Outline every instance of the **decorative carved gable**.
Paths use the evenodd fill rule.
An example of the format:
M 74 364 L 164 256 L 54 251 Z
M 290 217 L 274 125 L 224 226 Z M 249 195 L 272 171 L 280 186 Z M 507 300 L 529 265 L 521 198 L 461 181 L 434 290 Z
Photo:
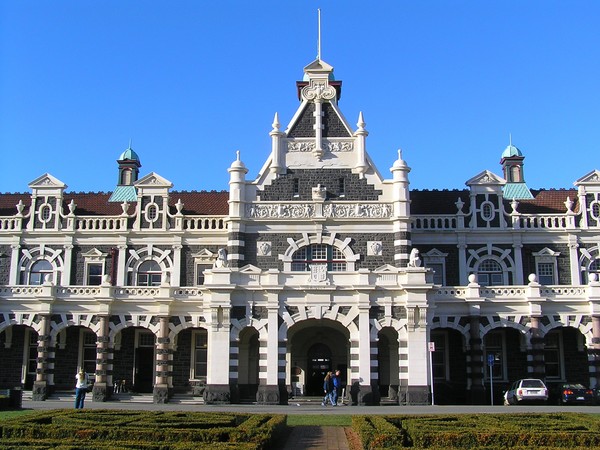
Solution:
M 465 183 L 467 186 L 482 185 L 491 186 L 489 185 L 498 186 L 502 186 L 506 184 L 506 180 L 487 170 L 485 170 L 469 180 Z
M 169 189 L 173 187 L 173 183 L 159 175 L 154 172 L 152 172 L 134 183 L 134 186 L 141 188 L 147 187 L 156 188 L 165 188 Z
M 600 171 L 594 170 L 587 174 L 577 180 L 574 184 L 576 186 L 592 186 L 596 187 L 600 190 Z
M 50 174 L 48 173 L 43 175 L 30 182 L 28 186 L 34 191 L 64 191 L 68 187 L 67 185 Z
M 205 248 L 196 253 L 191 255 L 193 256 L 197 263 L 198 262 L 208 262 L 212 263 L 216 257 L 216 254 L 212 252 Z

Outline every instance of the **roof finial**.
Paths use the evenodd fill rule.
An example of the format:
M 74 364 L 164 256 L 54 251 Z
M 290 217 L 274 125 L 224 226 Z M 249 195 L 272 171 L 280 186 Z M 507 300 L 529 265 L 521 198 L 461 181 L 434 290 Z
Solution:
M 509 133 L 509 145 L 512 146 L 512 133 Z
M 317 52 L 317 60 L 321 61 L 321 11 L 322 10 L 318 9 L 318 33 Z
M 130 137 L 129 142 L 128 150 L 129 149 L 133 148 L 131 147 L 132 143 L 132 139 Z

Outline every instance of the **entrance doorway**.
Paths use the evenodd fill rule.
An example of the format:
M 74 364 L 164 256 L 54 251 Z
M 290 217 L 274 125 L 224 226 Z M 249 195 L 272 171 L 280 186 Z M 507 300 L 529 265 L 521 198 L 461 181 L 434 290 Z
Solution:
M 340 322 L 328 319 L 307 319 L 297 323 L 288 329 L 287 362 L 288 371 L 287 376 L 294 395 L 323 396 L 323 382 L 326 374 L 330 371 L 340 370 L 341 379 L 345 382 L 350 380 L 350 374 L 348 370 L 348 366 L 350 359 L 350 333 Z
M 137 341 L 137 346 L 135 350 L 134 391 L 141 393 L 148 393 L 153 391 L 155 362 L 154 353 L 155 344 L 154 343 L 155 338 L 153 332 L 139 330 L 136 337 Z
M 306 389 L 306 394 L 311 396 L 318 395 L 323 395 L 323 382 L 327 372 L 331 371 L 331 351 L 328 346 L 322 343 L 314 344 L 309 350 L 308 355 L 309 368 Z

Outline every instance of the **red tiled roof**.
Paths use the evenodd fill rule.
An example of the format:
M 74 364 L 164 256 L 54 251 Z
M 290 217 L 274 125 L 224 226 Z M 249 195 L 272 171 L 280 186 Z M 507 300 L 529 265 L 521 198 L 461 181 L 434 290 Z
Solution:
M 169 200 L 169 205 L 172 213 L 176 211 L 175 205 L 180 198 L 184 206 L 181 213 L 188 215 L 227 215 L 229 194 L 227 191 L 219 191 L 179 192 L 175 191 L 170 193 Z M 73 200 L 76 205 L 75 215 L 120 215 L 122 211 L 121 204 L 117 202 L 108 202 L 111 193 L 98 192 L 82 193 L 66 192 L 63 196 L 63 210 L 66 215 L 69 211 L 68 204 Z M 15 205 L 21 200 L 26 205 L 22 213 L 27 215 L 31 201 L 31 193 L 10 193 L 8 194 L 0 194 L 0 216 L 12 216 L 16 214 L 17 210 Z M 129 213 L 133 213 L 133 207 L 129 206 Z
M 469 194 L 469 190 L 464 190 L 416 190 L 410 192 L 411 206 L 410 205 L 411 214 L 419 215 L 426 214 L 454 214 L 458 211 L 455 204 L 459 196 L 465 204 L 462 211 L 467 213 L 470 207 Z M 524 214 L 562 214 L 566 212 L 566 207 L 564 203 L 568 196 L 573 203 L 573 212 L 579 212 L 579 205 L 578 201 L 577 190 L 573 189 L 568 190 L 564 189 L 556 190 L 553 189 L 549 190 L 531 190 L 534 199 L 526 200 L 518 200 L 519 204 L 517 208 L 518 212 Z M 505 207 L 507 212 L 513 211 L 510 205 L 510 199 L 505 199 Z

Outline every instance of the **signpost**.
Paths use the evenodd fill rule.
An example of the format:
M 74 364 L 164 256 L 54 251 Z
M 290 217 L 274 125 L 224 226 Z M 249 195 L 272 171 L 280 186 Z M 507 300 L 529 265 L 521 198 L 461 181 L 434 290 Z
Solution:
M 490 394 L 491 406 L 494 406 L 494 402 L 493 381 L 493 369 L 494 361 L 495 357 L 494 354 L 489 353 L 487 356 L 487 360 L 489 368 L 490 380 Z
M 431 396 L 431 405 L 434 406 L 435 404 L 434 399 L 433 378 L 433 370 L 432 355 L 435 350 L 435 344 L 433 341 L 429 342 L 428 341 L 429 359 L 430 374 Z

